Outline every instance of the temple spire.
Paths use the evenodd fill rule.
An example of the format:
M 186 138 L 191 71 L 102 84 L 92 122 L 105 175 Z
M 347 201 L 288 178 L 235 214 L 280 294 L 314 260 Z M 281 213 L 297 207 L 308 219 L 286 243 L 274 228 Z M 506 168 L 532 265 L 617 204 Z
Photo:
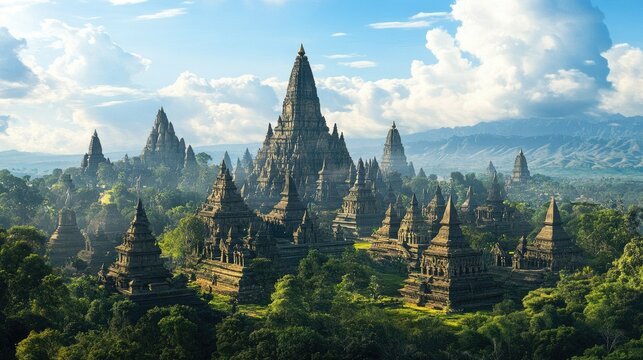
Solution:
M 456 209 L 452 199 L 452 196 L 449 196 L 443 218 L 442 217 L 441 225 L 447 225 L 451 226 L 460 224 L 460 222 L 458 218 Z
M 489 190 L 487 200 L 489 202 L 501 202 L 502 200 L 500 190 L 500 186 L 498 182 L 497 175 L 495 172 L 492 179 L 492 183 Z
M 550 202 L 548 210 L 545 219 L 544 224 L 547 225 L 560 225 L 562 222 L 558 207 L 556 203 L 555 199 L 552 195 Z

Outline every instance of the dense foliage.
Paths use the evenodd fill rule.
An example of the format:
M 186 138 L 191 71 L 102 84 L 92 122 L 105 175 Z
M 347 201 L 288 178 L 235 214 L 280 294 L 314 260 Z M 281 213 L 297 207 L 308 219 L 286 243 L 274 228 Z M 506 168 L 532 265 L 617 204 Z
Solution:
M 136 168 L 133 164 L 121 161 L 99 168 L 97 180 L 87 180 L 77 169 L 57 170 L 49 176 L 35 179 L 14 177 L 7 171 L 0 171 L 0 249 L 0 359 L 264 359 L 268 358 L 319 359 L 467 359 L 478 358 L 509 359 L 643 359 L 642 318 L 643 241 L 640 236 L 642 212 L 641 183 L 609 179 L 571 180 L 535 176 L 528 188 L 507 190 L 511 203 L 533 230 L 528 237 L 531 241 L 542 225 L 549 195 L 558 196 L 565 227 L 584 252 L 587 267 L 577 273 L 563 274 L 555 287 L 533 290 L 520 302 L 502 301 L 493 311 L 468 314 L 448 314 L 402 305 L 398 292 L 406 275 L 397 264 L 375 264 L 364 251 L 348 252 L 339 260 L 313 252 L 301 262 L 297 273 L 280 278 L 266 306 L 238 306 L 233 299 L 203 294 L 209 305 L 199 309 L 179 306 L 152 309 L 144 314 L 135 304 L 119 296 L 106 293 L 92 276 L 66 278 L 48 266 L 44 257 L 47 236 L 54 228 L 58 209 L 64 205 L 68 188 L 62 176 L 69 173 L 74 183 L 72 207 L 76 210 L 79 226 L 84 229 L 106 212 L 103 204 L 114 204 L 123 223 L 131 218 L 136 198 L 143 198 L 149 218 L 165 255 L 178 267 L 190 266 L 197 260 L 192 253 L 202 245 L 206 231 L 204 224 L 194 215 L 198 205 L 205 199 L 217 170 L 206 153 L 197 154 L 198 167 L 192 174 L 177 174 L 162 166 L 153 170 Z M 438 183 L 446 195 L 452 192 L 460 205 L 471 185 L 478 203 L 483 203 L 490 180 L 487 176 L 454 172 L 448 182 L 431 175 L 405 179 L 402 193 L 405 200 L 426 190 L 431 198 Z M 462 227 L 473 248 L 487 250 L 497 242 L 507 249 L 515 248 L 518 238 L 496 237 L 471 227 Z M 267 284 L 274 282 L 273 263 L 263 258 L 252 264 Z

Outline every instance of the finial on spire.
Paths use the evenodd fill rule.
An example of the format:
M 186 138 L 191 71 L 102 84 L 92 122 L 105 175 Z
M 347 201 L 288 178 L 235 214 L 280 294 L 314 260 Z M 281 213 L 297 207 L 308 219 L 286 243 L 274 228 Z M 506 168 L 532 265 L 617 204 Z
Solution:
M 303 46 L 303 42 L 302 44 L 301 42 L 300 47 L 298 51 L 298 55 L 300 56 L 304 56 L 305 55 L 305 51 Z
M 396 129 L 396 125 L 394 120 L 392 124 L 392 129 Z
M 94 137 L 98 137 L 97 132 L 97 131 L 95 128 L 93 135 Z

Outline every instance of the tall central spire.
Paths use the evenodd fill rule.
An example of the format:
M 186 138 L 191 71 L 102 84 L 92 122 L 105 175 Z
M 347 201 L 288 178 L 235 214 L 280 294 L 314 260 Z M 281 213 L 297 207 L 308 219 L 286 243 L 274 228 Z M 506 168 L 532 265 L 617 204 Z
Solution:
M 309 62 L 302 44 L 299 49 L 294 65 L 292 69 L 286 94 L 283 104 L 281 119 L 281 124 L 284 129 L 292 130 L 301 126 L 306 127 L 324 127 L 326 132 L 328 130 L 320 111 L 320 105 L 313 74 Z

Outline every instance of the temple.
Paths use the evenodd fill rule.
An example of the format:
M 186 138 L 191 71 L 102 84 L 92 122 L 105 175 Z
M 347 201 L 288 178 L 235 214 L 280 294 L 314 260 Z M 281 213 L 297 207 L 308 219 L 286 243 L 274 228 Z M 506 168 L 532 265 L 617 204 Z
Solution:
M 184 171 L 188 172 L 192 171 L 196 171 L 196 170 L 198 166 L 196 159 L 196 157 L 193 149 L 191 145 L 188 145 L 186 152 L 184 161 L 183 166 Z
M 529 231 L 526 226 L 518 217 L 514 208 L 504 204 L 503 197 L 501 193 L 501 188 L 496 175 L 494 175 L 488 193 L 485 203 L 475 208 L 475 223 L 477 227 L 484 231 L 488 231 L 496 236 L 505 235 L 523 235 Z
M 427 222 L 429 226 L 428 230 L 429 232 L 429 237 L 431 238 L 437 234 L 440 228 L 440 222 L 443 216 L 446 206 L 444 198 L 442 194 L 441 188 L 438 183 L 434 195 L 432 199 L 423 209 L 423 215 Z
M 139 198 L 136 208 L 136 212 L 128 230 L 123 239 L 123 243 L 116 247 L 117 259 L 108 269 L 102 268 L 99 274 L 99 278 L 105 285 L 106 289 L 120 293 L 136 303 L 143 309 L 149 309 L 154 307 L 178 304 L 189 305 L 197 305 L 201 303 L 192 289 L 187 288 L 185 283 L 172 283 L 172 273 L 164 267 L 164 263 L 160 256 L 161 252 L 149 227 L 149 222 Z
M 99 212 L 90 222 L 86 230 L 87 234 L 84 249 L 79 252 L 78 257 L 86 263 L 87 267 L 85 272 L 89 274 L 95 274 L 103 265 L 107 266 L 113 262 L 116 258 L 116 253 L 115 248 L 121 241 L 124 234 L 127 229 L 127 222 L 121 215 L 117 208 L 116 204 L 111 203 L 109 204 L 104 204 Z
M 102 149 L 101 143 L 96 130 L 95 130 L 91 138 L 88 151 L 83 157 L 81 164 L 81 168 L 84 174 L 92 177 L 96 176 L 100 163 L 104 163 L 109 164 L 109 160 L 105 158 L 103 154 Z
M 513 172 L 511 179 L 511 183 L 527 183 L 530 179 L 530 173 L 528 167 L 527 162 L 522 149 L 521 149 L 518 155 L 516 156 L 514 165 Z
M 439 232 L 422 255 L 420 270 L 410 273 L 401 292 L 407 302 L 432 308 L 454 311 L 463 311 L 490 308 L 496 303 L 502 299 L 502 292 L 496 285 L 487 270 L 482 253 L 471 248 L 461 232 L 460 224 L 452 198 L 449 196 Z
M 177 171 L 182 169 L 186 161 L 186 145 L 183 138 L 180 139 L 176 136 L 173 124 L 169 120 L 162 106 L 158 111 L 156 117 L 153 127 L 149 135 L 145 146 L 140 156 L 140 160 L 146 167 L 151 168 L 163 165 L 172 170 Z
M 469 186 L 464 202 L 460 205 L 460 212 L 462 220 L 464 224 L 475 224 L 475 220 L 476 216 L 475 211 L 478 205 L 476 200 L 475 200 L 473 192 L 473 187 Z
M 57 227 L 52 234 L 47 244 L 47 254 L 50 264 L 55 267 L 64 267 L 77 257 L 78 252 L 84 248 L 85 244 L 85 240 L 77 225 L 76 217 L 76 213 L 71 207 L 71 194 L 68 190 L 64 207 L 59 211 Z
M 344 197 L 342 205 L 333 223 L 333 227 L 341 226 L 343 228 L 347 238 L 354 239 L 370 236 L 374 230 L 378 228 L 382 219 L 382 215 L 377 206 L 377 199 L 373 187 L 366 182 L 366 171 L 363 160 L 359 158 L 357 169 L 357 173 L 355 181 L 348 194 Z
M 493 161 L 489 161 L 489 163 L 486 170 L 487 174 L 490 178 L 497 175 L 497 171 L 495 167 L 492 162 Z
M 384 147 L 381 165 L 381 169 L 385 176 L 387 176 L 395 172 L 402 176 L 412 177 L 413 175 L 407 161 L 403 144 L 402 145 L 401 137 L 394 121 L 387 135 Z
M 206 290 L 234 297 L 241 303 L 251 303 L 264 301 L 269 297 L 278 276 L 296 271 L 299 261 L 306 256 L 312 248 L 326 254 L 339 255 L 354 243 L 345 240 L 339 228 L 334 235 L 320 228 L 316 218 L 300 198 L 295 182 L 288 170 L 284 176 L 279 201 L 268 214 L 259 214 L 251 211 L 238 192 L 226 165 L 223 161 L 211 193 L 207 200 L 198 211 L 198 216 L 207 224 L 209 235 L 201 249 L 194 249 L 200 259 L 195 271 L 198 284 Z M 266 264 L 266 260 L 271 264 L 269 269 L 254 264 Z M 263 275 L 256 271 L 264 271 Z
M 302 45 L 295 59 L 282 108 L 282 112 L 274 128 L 269 124 L 267 133 L 262 146 L 255 157 L 252 171 L 247 178 L 249 203 L 254 207 L 264 210 L 270 209 L 279 199 L 279 193 L 282 188 L 285 170 L 289 170 L 302 199 L 311 200 L 315 198 L 319 173 L 326 159 L 325 181 L 335 187 L 341 196 L 345 195 L 348 189 L 346 182 L 352 162 L 343 137 L 334 126 L 331 134 L 320 109 L 320 105 L 312 70 Z
M 533 245 L 519 244 L 522 248 L 517 250 L 515 259 L 516 263 L 515 268 L 532 269 L 545 269 L 553 271 L 558 271 L 562 269 L 566 269 L 573 270 L 579 266 L 581 258 L 580 250 L 572 240 L 563 227 L 559 211 L 554 197 L 552 197 L 549 206 L 544 222 L 544 226 L 536 236 Z
M 314 200 L 321 208 L 328 209 L 336 209 L 342 204 L 342 198 L 339 193 L 338 186 L 333 177 L 333 171 L 327 164 L 325 158 L 321 169 L 318 174 L 317 186 Z

